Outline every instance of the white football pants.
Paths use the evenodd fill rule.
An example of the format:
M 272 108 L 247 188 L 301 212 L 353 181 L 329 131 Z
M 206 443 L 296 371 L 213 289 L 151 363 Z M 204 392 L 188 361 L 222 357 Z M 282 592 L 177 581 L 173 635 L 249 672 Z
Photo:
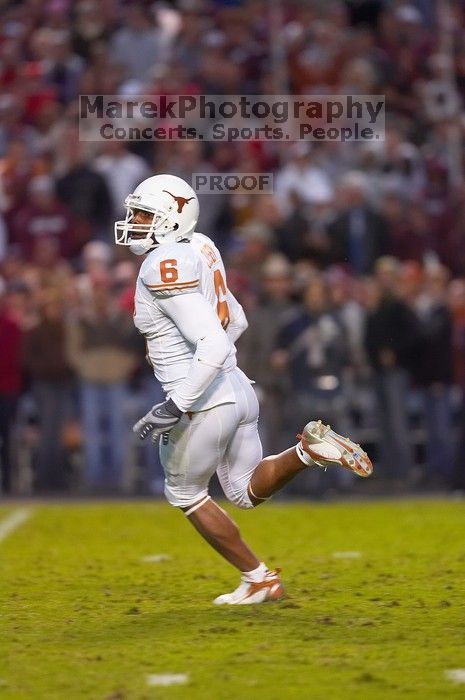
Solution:
M 242 371 L 237 368 L 231 372 L 231 380 L 233 384 L 236 402 L 223 404 L 204 411 L 184 415 L 179 422 L 169 433 L 169 439 L 166 445 L 160 439 L 160 455 L 165 474 L 165 495 L 170 504 L 179 507 L 189 507 L 208 495 L 208 485 L 212 475 L 216 472 L 224 492 L 229 501 L 242 508 L 249 508 L 253 507 L 247 492 L 247 487 L 254 470 L 262 458 L 262 448 L 257 427 L 259 407 L 255 393 L 248 379 Z

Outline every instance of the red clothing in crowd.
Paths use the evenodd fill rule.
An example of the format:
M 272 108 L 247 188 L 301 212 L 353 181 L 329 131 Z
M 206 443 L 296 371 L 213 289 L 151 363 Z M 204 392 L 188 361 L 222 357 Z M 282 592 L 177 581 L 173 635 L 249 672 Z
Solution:
M 78 254 L 89 233 L 82 228 L 65 205 L 57 201 L 46 211 L 33 204 L 27 204 L 16 212 L 11 222 L 11 242 L 19 245 L 24 256 L 29 260 L 34 257 L 35 244 L 37 240 L 46 238 L 56 242 L 59 256 L 68 259 Z
M 4 314 L 0 314 L 0 394 L 13 395 L 20 393 L 22 386 L 22 377 L 20 360 L 21 354 L 22 333 L 17 324 Z
M 118 308 L 123 311 L 128 312 L 128 314 L 132 316 L 134 312 L 134 299 L 135 289 L 131 287 L 124 290 L 121 294 L 118 300 Z

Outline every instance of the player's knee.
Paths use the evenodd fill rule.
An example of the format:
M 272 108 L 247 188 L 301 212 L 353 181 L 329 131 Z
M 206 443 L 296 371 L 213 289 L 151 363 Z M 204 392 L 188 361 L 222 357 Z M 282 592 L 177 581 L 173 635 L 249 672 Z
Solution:
M 208 488 L 185 487 L 187 486 L 182 487 L 169 484 L 165 482 L 165 486 L 164 490 L 165 496 L 170 505 L 184 509 L 188 509 L 208 496 Z

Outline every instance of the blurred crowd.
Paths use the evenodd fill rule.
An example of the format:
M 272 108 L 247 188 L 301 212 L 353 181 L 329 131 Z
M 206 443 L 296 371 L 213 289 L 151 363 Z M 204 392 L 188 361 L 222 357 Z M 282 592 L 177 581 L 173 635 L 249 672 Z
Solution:
M 155 449 L 134 443 L 129 426 L 163 394 L 144 361 L 144 345 L 132 326 L 134 284 L 140 261 L 113 245 L 113 221 L 122 217 L 124 199 L 144 177 L 164 171 L 189 179 L 193 172 L 274 172 L 274 194 L 201 194 L 198 230 L 212 237 L 224 255 L 229 285 L 246 310 L 251 326 L 238 345 L 239 363 L 256 382 L 262 407 L 261 432 L 267 453 L 285 448 L 305 421 L 318 417 L 361 440 L 375 456 L 377 478 L 401 489 L 429 485 L 465 490 L 465 200 L 462 105 L 465 94 L 465 7 L 463 2 L 342 1 L 194 0 L 137 3 L 108 0 L 33 0 L 0 4 L 0 459 L 3 493 L 60 490 L 160 492 L 162 475 Z M 80 142 L 78 136 L 78 95 L 287 94 L 385 94 L 387 109 L 385 141 L 359 143 L 193 142 Z M 321 486 L 310 478 L 298 488 L 318 491 Z M 351 489 L 351 479 L 335 480 L 334 488 Z

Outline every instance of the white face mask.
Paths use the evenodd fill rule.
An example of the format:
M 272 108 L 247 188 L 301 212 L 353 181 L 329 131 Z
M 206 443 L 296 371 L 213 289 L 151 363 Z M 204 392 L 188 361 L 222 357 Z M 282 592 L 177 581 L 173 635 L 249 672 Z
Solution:
M 137 224 L 133 223 L 134 213 L 133 208 L 127 206 L 127 211 L 125 220 L 115 222 L 115 240 L 117 244 L 128 246 L 130 251 L 136 255 L 143 255 L 147 253 L 161 241 L 155 240 L 157 232 L 169 233 L 165 229 L 169 227 L 168 216 L 168 212 L 161 210 L 152 213 L 153 217 L 151 222 L 146 224 Z M 146 237 L 140 239 L 132 238 L 133 233 L 141 234 Z M 176 224 L 173 224 L 173 232 L 177 228 Z

